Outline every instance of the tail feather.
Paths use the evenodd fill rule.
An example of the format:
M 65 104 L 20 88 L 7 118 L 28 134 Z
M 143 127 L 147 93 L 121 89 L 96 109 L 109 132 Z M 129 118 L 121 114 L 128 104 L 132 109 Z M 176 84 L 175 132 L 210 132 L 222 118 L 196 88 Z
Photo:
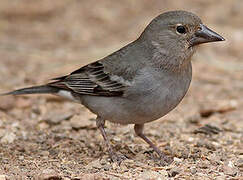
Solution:
M 36 86 L 20 89 L 6 93 L 0 94 L 1 95 L 17 95 L 32 94 L 43 94 L 54 93 L 58 93 L 59 89 L 58 88 L 46 85 L 41 85 L 43 86 Z

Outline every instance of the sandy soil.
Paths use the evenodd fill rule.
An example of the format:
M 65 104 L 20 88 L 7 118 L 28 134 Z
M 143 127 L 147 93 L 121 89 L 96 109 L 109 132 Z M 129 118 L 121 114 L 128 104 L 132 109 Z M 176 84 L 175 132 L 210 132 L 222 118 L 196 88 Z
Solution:
M 152 18 L 164 11 L 175 9 L 182 9 L 192 11 L 198 14 L 208 26 L 224 36 L 228 40 L 222 43 L 208 44 L 201 47 L 193 58 L 193 79 L 189 92 L 180 105 L 167 116 L 146 125 L 145 132 L 165 153 L 174 156 L 174 161 L 170 166 L 161 167 L 155 156 L 154 152 L 140 139 L 134 135 L 132 126 L 123 126 L 107 123 L 106 127 L 115 150 L 127 158 L 120 167 L 110 162 L 102 137 L 95 127 L 95 116 L 82 106 L 51 96 L 40 95 L 15 97 L 0 97 L 0 180 L 9 179 L 86 179 L 219 179 L 239 179 L 243 177 L 243 86 L 242 82 L 243 78 L 243 26 L 242 22 L 243 14 L 243 0 L 232 1 L 224 0 L 213 1 L 209 0 L 184 0 L 178 1 L 160 0 L 125 0 L 121 1 L 103 0 L 76 1 L 60 0 L 21 0 L 0 0 L 0 91 L 2 92 L 22 87 L 44 83 L 54 77 L 64 75 L 88 63 L 103 57 L 123 46 L 137 37 Z

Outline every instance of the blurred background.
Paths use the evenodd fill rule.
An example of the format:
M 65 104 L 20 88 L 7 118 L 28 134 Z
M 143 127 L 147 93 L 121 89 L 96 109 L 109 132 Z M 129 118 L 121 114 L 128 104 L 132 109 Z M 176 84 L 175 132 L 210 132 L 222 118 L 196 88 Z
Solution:
M 236 0 L 230 1 L 224 0 L 214 1 L 206 0 L 186 1 L 154 0 L 147 1 L 145 0 L 125 0 L 121 1 L 103 0 L 98 1 L 92 0 L 88 1 L 82 0 L 43 0 L 39 1 L 33 0 L 1 0 L 0 5 L 0 48 L 1 58 L 0 81 L 3 89 L 12 89 L 13 80 L 16 87 L 22 86 L 29 81 L 32 83 L 40 83 L 44 79 L 67 73 L 72 70 L 80 66 L 103 57 L 127 44 L 138 37 L 148 23 L 157 15 L 165 11 L 178 9 L 182 9 L 194 12 L 202 18 L 203 22 L 224 36 L 227 40 L 226 42 L 207 45 L 202 46 L 208 50 L 204 50 L 213 54 L 208 57 L 196 57 L 209 64 L 209 58 L 215 61 L 212 63 L 218 68 L 241 71 L 243 67 L 241 60 L 243 56 L 243 51 L 241 51 L 243 39 L 242 23 L 243 11 L 242 13 L 243 3 L 241 0 Z
M 193 79 L 191 87 L 186 97 L 178 108 L 160 121 L 149 124 L 146 132 L 164 149 L 163 143 L 168 142 L 167 146 L 171 148 L 169 153 L 179 158 L 184 157 L 180 150 L 185 148 L 185 143 L 192 137 L 190 145 L 196 144 L 201 139 L 205 139 L 206 135 L 194 135 L 189 133 L 202 126 L 212 124 L 225 132 L 217 135 L 213 142 L 218 142 L 214 149 L 224 150 L 226 154 L 219 155 L 219 159 L 227 156 L 233 163 L 234 167 L 228 167 L 227 162 L 221 159 L 222 163 L 217 166 L 219 172 L 228 172 L 222 175 L 236 177 L 241 175 L 240 170 L 243 166 L 243 114 L 242 110 L 243 106 L 243 29 L 243 0 L 182 0 L 178 1 L 164 0 L 124 0 L 120 1 L 108 0 L 19 0 L 0 0 L 0 92 L 11 90 L 27 86 L 45 83 L 51 78 L 67 74 L 83 65 L 102 58 L 119 49 L 137 38 L 149 22 L 158 15 L 166 11 L 179 9 L 193 12 L 199 16 L 206 25 L 217 32 L 225 38 L 225 42 L 202 45 L 193 58 Z M 95 128 L 94 124 L 81 125 L 75 114 L 87 113 L 83 117 L 95 118 L 88 111 L 77 105 L 49 96 L 28 96 L 26 97 L 0 97 L 0 136 L 1 142 L 0 151 L 6 158 L 4 162 L 0 157 L 0 164 L 5 164 L 0 170 L 4 174 L 11 174 L 10 170 L 5 169 L 16 164 L 23 163 L 30 174 L 34 156 L 38 167 L 45 162 L 57 172 L 65 174 L 79 174 L 78 168 L 88 164 L 104 153 L 97 146 L 102 146 L 102 140 L 98 132 L 87 132 L 90 127 Z M 77 139 L 82 138 L 88 145 L 89 133 L 94 147 L 88 147 L 87 153 L 93 154 L 85 160 L 86 154 L 78 153 L 79 158 L 84 160 L 78 164 L 65 166 L 65 172 L 59 167 L 48 164 L 48 159 L 56 158 L 56 154 L 51 154 L 48 148 L 54 141 L 41 146 L 38 139 L 43 133 L 47 134 L 44 139 L 52 139 L 60 133 L 69 138 L 73 137 Z M 110 131 L 116 133 L 118 138 L 117 142 L 127 144 L 122 140 L 129 139 L 128 144 L 138 143 L 143 149 L 149 148 L 137 139 L 133 140 L 131 127 L 112 127 Z M 14 147 L 29 147 L 23 143 L 30 141 L 43 150 L 36 150 L 35 154 L 22 153 Z M 23 175 L 23 169 L 17 166 L 14 174 Z M 178 174 L 182 177 L 191 176 L 192 172 Z M 184 165 L 199 167 L 196 162 L 191 162 Z M 64 114 L 66 118 L 59 116 L 65 111 L 70 111 L 71 115 Z M 204 173 L 214 165 L 209 161 L 209 167 L 204 169 Z M 91 169 L 84 169 L 83 173 L 93 172 L 92 166 Z M 63 149 L 56 149 L 57 153 L 65 154 Z M 54 113 L 50 114 L 47 109 L 57 109 Z M 12 146 L 13 150 L 11 155 L 7 153 Z M 47 153 L 48 158 L 44 159 L 43 151 Z M 200 152 L 206 151 L 203 144 Z M 82 149 L 80 143 L 75 149 Z M 148 165 L 146 158 L 142 165 Z M 28 128 L 33 128 L 33 132 L 29 132 Z M 77 126 L 81 129 L 73 131 Z M 97 149 L 96 154 L 91 148 Z M 32 141 L 28 138 L 32 135 Z M 25 158 L 19 160 L 20 156 Z M 70 161 L 74 162 L 71 156 Z M 53 120 L 58 122 L 48 122 Z M 175 133 L 172 137 L 170 133 Z M 64 119 L 68 121 L 61 122 Z

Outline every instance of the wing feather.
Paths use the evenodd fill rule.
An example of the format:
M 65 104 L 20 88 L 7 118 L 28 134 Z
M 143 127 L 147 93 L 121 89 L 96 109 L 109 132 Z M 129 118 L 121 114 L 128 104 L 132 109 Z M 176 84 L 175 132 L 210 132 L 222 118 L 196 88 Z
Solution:
M 69 90 L 78 94 L 94 95 L 99 96 L 123 96 L 121 95 L 125 92 L 124 91 L 128 86 L 128 85 L 118 81 L 119 80 L 112 80 L 112 74 L 109 73 L 104 71 L 104 67 L 102 63 L 98 61 L 97 61 L 81 68 L 73 72 L 69 75 L 53 79 L 55 81 L 48 84 L 51 86 L 58 87 L 60 88 Z

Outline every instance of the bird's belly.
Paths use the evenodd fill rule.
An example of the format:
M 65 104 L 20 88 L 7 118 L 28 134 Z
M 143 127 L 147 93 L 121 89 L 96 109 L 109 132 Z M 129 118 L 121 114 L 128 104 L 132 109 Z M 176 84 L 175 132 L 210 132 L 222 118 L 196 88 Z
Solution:
M 188 88 L 184 88 L 178 89 L 175 87 L 171 88 L 167 88 L 163 87 L 164 88 L 159 89 L 155 92 L 152 92 L 149 96 L 145 96 L 140 102 L 135 103 L 137 107 L 136 108 L 136 113 L 139 117 L 141 123 L 144 123 L 152 121 L 162 117 L 175 108 L 180 102 L 185 95 L 187 91 Z

